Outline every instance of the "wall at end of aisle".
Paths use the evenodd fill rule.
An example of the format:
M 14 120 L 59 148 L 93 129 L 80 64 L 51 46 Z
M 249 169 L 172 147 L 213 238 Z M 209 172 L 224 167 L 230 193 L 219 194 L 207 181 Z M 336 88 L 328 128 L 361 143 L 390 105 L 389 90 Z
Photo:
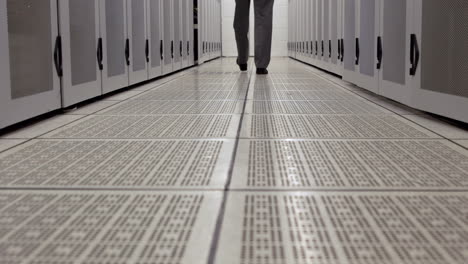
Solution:
M 287 48 L 288 34 L 288 0 L 275 0 L 273 24 L 273 33 L 272 56 L 287 56 L 288 54 Z M 237 51 L 233 26 L 235 7 L 235 0 L 222 0 L 222 28 L 223 56 L 237 56 Z M 253 57 L 254 51 L 253 46 L 254 36 L 253 0 L 252 0 L 251 13 L 250 31 L 251 47 L 250 52 Z

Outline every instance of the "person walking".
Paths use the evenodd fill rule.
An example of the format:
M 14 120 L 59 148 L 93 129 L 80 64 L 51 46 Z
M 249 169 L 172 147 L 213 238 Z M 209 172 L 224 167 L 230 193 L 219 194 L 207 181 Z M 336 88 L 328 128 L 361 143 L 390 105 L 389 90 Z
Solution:
M 273 14 L 273 10 L 274 0 L 236 0 L 236 5 L 234 23 L 234 27 L 238 52 L 237 64 L 239 65 L 241 71 L 246 71 L 249 55 L 249 40 L 248 36 L 249 32 L 249 18 L 251 1 L 254 1 L 255 25 L 255 62 L 257 69 L 257 74 L 269 74 L 267 69 L 271 59 L 272 32 Z

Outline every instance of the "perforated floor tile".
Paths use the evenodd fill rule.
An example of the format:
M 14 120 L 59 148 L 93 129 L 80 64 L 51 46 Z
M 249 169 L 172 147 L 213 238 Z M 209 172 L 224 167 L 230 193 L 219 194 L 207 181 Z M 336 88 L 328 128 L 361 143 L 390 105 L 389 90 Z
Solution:
M 198 192 L 115 192 L 95 191 L 91 192 L 65 191 L 0 191 L 0 263 L 144 263 L 159 263 L 176 264 L 207 263 L 211 240 L 221 202 L 221 193 L 215 192 L 202 193 Z
M 183 90 L 178 90 L 172 91 L 164 90 L 158 91 L 160 90 L 151 91 L 140 96 L 133 98 L 136 100 L 167 100 L 180 101 L 187 100 L 191 101 L 198 100 L 245 100 L 247 92 L 246 88 L 245 90 L 209 91 Z
M 248 100 L 246 108 L 246 113 L 259 114 L 351 114 L 372 115 L 393 114 L 389 111 L 372 103 L 369 103 L 363 100 L 353 100 L 331 101 L 254 101 Z
M 79 106 L 74 108 L 70 110 L 65 111 L 65 114 L 70 115 L 90 115 L 109 107 L 118 103 L 118 101 L 98 101 L 83 106 Z
M 244 102 L 242 101 L 152 101 L 130 100 L 117 105 L 103 111 L 96 113 L 99 115 L 149 115 L 172 114 L 238 114 L 242 113 Z
M 222 189 L 225 185 L 234 148 L 234 140 L 35 140 L 0 154 L 0 187 L 95 188 L 135 188 L 168 189 L 172 188 L 195 189 Z
M 456 142 L 461 145 L 465 147 L 466 148 L 468 148 L 468 140 L 457 140 Z
M 311 263 L 328 264 L 464 264 L 468 258 L 468 195 L 464 193 L 439 194 L 435 193 L 351 193 L 347 192 L 335 193 L 231 193 L 229 195 L 216 262 L 221 264 L 281 264 L 288 263 L 307 264 Z
M 297 138 L 301 139 L 310 138 L 338 138 L 347 139 L 360 138 L 364 139 L 381 138 L 439 138 L 441 137 L 413 123 L 395 115 L 245 115 L 241 133 L 241 137 L 248 138 Z
M 468 150 L 446 141 L 407 140 L 269 140 L 241 140 L 236 158 L 232 180 L 231 189 L 327 189 L 380 190 L 384 189 L 401 190 L 468 190 Z
M 353 94 L 344 91 L 339 89 L 332 89 L 320 91 L 290 91 L 282 90 L 278 91 L 272 90 L 261 90 L 255 89 L 249 95 L 248 99 L 253 100 L 263 101 L 276 100 L 322 100 L 326 101 L 333 100 L 357 100 L 361 98 Z
M 240 120 L 240 115 L 156 115 L 146 116 L 142 115 L 138 116 L 95 116 L 87 117 L 75 123 L 52 132 L 44 136 L 44 138 L 85 138 L 111 139 L 115 138 L 128 139 L 185 138 L 236 138 Z

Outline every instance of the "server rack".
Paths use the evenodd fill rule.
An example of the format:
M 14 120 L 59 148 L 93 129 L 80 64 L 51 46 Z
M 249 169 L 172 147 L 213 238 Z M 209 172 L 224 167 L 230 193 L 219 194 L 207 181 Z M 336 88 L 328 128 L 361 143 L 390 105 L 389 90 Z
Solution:
M 62 39 L 63 65 L 62 90 L 62 106 L 67 107 L 102 94 L 101 85 L 100 58 L 97 56 L 100 36 L 99 19 L 99 6 L 98 1 L 92 0 L 64 0 L 59 2 L 59 20 Z
M 61 74 L 60 55 L 60 37 L 58 37 L 57 15 L 57 2 L 53 0 L 47 1 L 14 1 L 0 0 L 0 77 L 1 81 L 0 86 L 0 128 L 5 127 L 41 114 L 60 108 L 61 104 L 60 93 L 60 78 Z
M 127 10 L 128 32 L 126 47 L 126 61 L 129 68 L 129 84 L 132 85 L 143 81 L 148 80 L 148 64 L 150 59 L 149 54 L 149 41 L 147 36 L 146 21 L 147 23 L 146 1 L 142 0 L 127 0 Z
M 101 58 L 98 65 L 101 69 L 102 81 L 102 93 L 106 93 L 126 87 L 129 85 L 128 74 L 128 67 L 126 63 L 125 50 L 127 35 L 127 0 L 99 0 L 100 20 L 100 38 L 98 42 L 98 53 Z
M 413 0 L 414 6 L 414 23 L 411 35 L 411 54 L 410 58 L 411 64 L 409 73 L 412 77 L 411 87 L 412 91 L 412 105 L 419 109 L 435 113 L 466 122 L 468 122 L 468 45 L 468 36 L 466 32 L 468 25 L 468 2 L 464 0 L 448 0 L 444 1 L 430 0 Z
M 163 23 L 162 17 L 163 15 L 162 3 L 161 2 L 165 0 L 147 0 L 147 27 L 148 43 L 149 47 L 148 51 L 150 60 L 148 64 L 148 77 L 151 79 L 162 75 L 162 67 L 164 55 L 163 52 L 163 27 L 161 26 Z
M 181 33 L 181 0 L 172 0 L 172 6 L 173 4 L 172 13 L 173 25 L 172 29 L 173 33 L 173 67 L 173 71 L 176 71 L 182 68 L 182 45 L 181 40 L 182 42 Z
M 173 39 L 173 24 L 172 13 L 173 15 L 172 6 L 172 0 L 163 0 L 163 11 L 162 15 L 163 19 L 163 49 L 164 54 L 163 58 L 164 62 L 163 67 L 163 74 L 167 74 L 173 71 L 174 42 Z
M 401 0 L 381 0 L 380 9 L 380 34 L 377 40 L 377 60 L 376 67 L 379 71 L 379 94 L 405 104 L 411 104 L 411 90 L 408 85 L 411 81 L 411 77 L 408 73 L 410 69 L 410 34 L 413 15 L 413 1 Z

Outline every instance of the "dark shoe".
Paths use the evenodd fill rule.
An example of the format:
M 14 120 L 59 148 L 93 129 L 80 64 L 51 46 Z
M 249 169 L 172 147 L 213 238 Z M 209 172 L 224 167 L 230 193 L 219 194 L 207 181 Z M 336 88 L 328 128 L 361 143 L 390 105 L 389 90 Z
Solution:
M 265 75 L 269 73 L 267 69 L 265 68 L 257 68 L 256 74 L 257 73 L 259 75 Z
M 248 67 L 248 65 L 246 64 L 239 64 L 240 71 L 247 71 Z

